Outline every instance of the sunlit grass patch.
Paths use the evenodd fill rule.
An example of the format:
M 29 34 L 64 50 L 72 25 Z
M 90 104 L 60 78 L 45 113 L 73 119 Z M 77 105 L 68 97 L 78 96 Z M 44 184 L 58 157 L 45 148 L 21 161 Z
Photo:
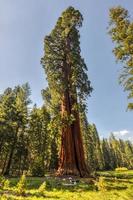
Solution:
M 26 177 L 26 182 L 25 189 L 24 193 L 18 193 L 17 188 L 19 180 L 19 178 L 10 178 L 10 185 L 8 181 L 7 182 L 7 187 L 4 188 L 4 187 L 0 189 L 0 200 L 43 200 L 41 199 L 50 200 L 58 199 L 61 200 L 116 200 L 132 200 L 133 198 L 133 169 L 132 171 L 122 172 L 110 171 L 102 172 L 98 172 L 98 176 L 94 179 L 86 178 L 79 178 L 72 181 L 70 181 L 70 179 L 65 178 L 67 179 L 52 177 L 45 177 L 41 178 L 35 177 Z

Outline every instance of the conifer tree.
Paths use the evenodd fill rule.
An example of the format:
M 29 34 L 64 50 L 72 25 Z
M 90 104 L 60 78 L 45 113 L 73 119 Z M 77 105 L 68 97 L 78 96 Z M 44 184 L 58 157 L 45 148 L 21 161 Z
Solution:
M 49 169 L 53 170 L 58 168 L 58 156 L 60 144 L 61 137 L 60 136 L 61 123 L 60 112 L 60 107 L 59 103 L 56 103 L 55 105 L 54 99 L 51 98 L 50 90 L 48 87 L 44 90 L 43 88 L 42 93 L 42 95 L 44 102 L 45 107 L 46 105 L 47 111 L 50 115 L 50 119 L 48 125 L 48 129 L 50 137 L 50 158 Z
M 101 148 L 100 141 L 100 140 L 97 129 L 95 124 L 92 124 L 92 128 L 91 128 L 93 139 L 94 154 L 95 162 L 95 166 L 96 170 L 102 170 L 104 167 L 104 162 Z
M 60 158 L 58 172 L 59 175 L 68 174 L 84 176 L 88 174 L 88 171 L 85 162 L 83 146 L 80 128 L 79 109 L 79 103 L 80 101 L 80 106 L 85 107 L 85 100 L 92 90 L 88 77 L 86 72 L 87 70 L 84 60 L 81 56 L 80 41 L 79 39 L 80 37 L 78 28 L 82 25 L 83 18 L 80 12 L 72 7 L 70 7 L 64 11 L 61 16 L 58 20 L 55 27 L 50 34 L 50 35 L 45 37 L 44 44 L 44 49 L 45 53 L 41 61 L 46 73 L 50 91 L 51 97 L 54 101 L 54 104 L 60 104 L 60 114 L 62 125 L 61 131 L 62 133 L 61 145 Z
M 109 144 L 107 139 L 103 139 L 101 145 L 102 143 L 102 150 L 104 161 L 104 169 L 108 170 L 113 169 L 114 166 L 112 164 L 111 152 L 110 149 Z
M 111 37 L 113 42 L 115 42 L 115 46 L 113 50 L 113 52 L 117 60 L 122 62 L 124 66 L 120 75 L 120 82 L 123 86 L 125 91 L 129 92 L 128 93 L 128 100 L 129 98 L 131 102 L 128 105 L 128 109 L 133 109 L 133 101 L 132 103 L 133 95 L 133 21 L 130 20 L 128 11 L 125 9 L 119 6 L 118 7 L 114 7 L 110 9 L 109 18 L 110 16 L 109 27 L 109 33 Z
M 31 174 L 35 176 L 43 176 L 44 174 L 50 159 L 50 136 L 48 130 L 48 126 L 50 119 L 50 117 L 44 105 L 42 108 L 37 108 L 35 104 L 30 114 L 29 127 L 29 146 L 30 168 Z
M 16 165 L 15 167 L 16 163 L 18 167 L 19 164 L 19 169 L 17 167 L 17 170 L 22 170 L 21 169 L 21 165 L 26 166 L 24 163 L 26 162 L 27 154 L 27 134 L 28 114 L 28 106 L 30 102 L 29 96 L 30 94 L 30 89 L 28 84 L 27 83 L 21 86 L 17 86 L 13 89 L 9 88 L 8 87 L 0 97 L 0 124 L 2 124 L 2 126 L 0 126 L 0 134 L 1 132 L 3 138 L 2 143 L 3 143 L 1 147 L 2 149 L 2 155 L 1 160 L 5 160 L 2 163 L 2 173 L 6 175 L 10 175 L 9 174 L 14 167 L 15 171 Z

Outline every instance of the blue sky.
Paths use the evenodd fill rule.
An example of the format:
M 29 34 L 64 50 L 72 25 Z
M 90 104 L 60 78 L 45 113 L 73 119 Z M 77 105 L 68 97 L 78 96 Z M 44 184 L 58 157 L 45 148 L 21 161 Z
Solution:
M 42 104 L 41 89 L 46 87 L 47 83 L 45 79 L 44 72 L 40 63 L 40 59 L 43 54 L 43 40 L 45 36 L 50 33 L 62 11 L 66 9 L 69 6 L 73 6 L 81 12 L 84 18 L 83 26 L 80 31 L 81 35 L 81 41 L 82 55 L 85 59 L 88 69 L 88 74 L 93 86 L 94 90 L 91 97 L 87 99 L 88 107 L 88 114 L 87 114 L 89 122 L 95 123 L 101 136 L 107 137 L 110 132 L 114 132 L 116 136 L 120 136 L 124 138 L 128 138 L 132 139 L 133 131 L 133 124 L 131 121 L 133 113 L 126 111 L 127 102 L 126 95 L 118 83 L 118 78 L 121 65 L 116 63 L 112 51 L 113 45 L 110 38 L 107 34 L 108 18 L 108 11 L 110 7 L 120 5 L 128 9 L 133 19 L 133 4 L 132 0 L 73 0 L 0 0 L 0 94 L 8 87 L 13 87 L 18 84 L 22 84 L 29 81 L 32 91 L 32 101 L 39 106 Z

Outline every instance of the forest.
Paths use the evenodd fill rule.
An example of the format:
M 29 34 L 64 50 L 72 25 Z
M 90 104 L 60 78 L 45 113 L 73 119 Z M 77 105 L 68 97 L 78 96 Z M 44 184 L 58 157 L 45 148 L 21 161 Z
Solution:
M 29 96 L 31 92 L 28 84 L 27 83 L 21 86 L 17 86 L 13 89 L 7 88 L 4 92 L 0 97 L 0 118 L 2 126 L 0 128 L 0 171 L 1 175 L 5 175 L 20 176 L 25 172 L 29 175 L 36 176 L 44 176 L 47 171 L 52 171 L 57 169 L 59 160 L 59 153 L 61 141 L 61 137 L 58 128 L 59 123 L 55 123 L 56 117 L 55 120 L 50 112 L 48 99 L 46 100 L 45 96 L 48 95 L 45 90 L 42 92 L 44 104 L 41 108 L 37 108 L 35 104 L 32 109 L 30 106 L 31 101 Z M 98 170 L 113 170 L 118 167 L 126 167 L 129 169 L 133 169 L 133 144 L 129 141 L 125 141 L 121 139 L 116 139 L 112 133 L 108 139 L 105 138 L 101 139 L 100 138 L 95 124 L 89 124 L 86 117 L 85 113 L 80 113 L 81 118 L 81 129 L 83 137 L 83 141 L 85 152 L 85 157 L 86 163 L 92 172 Z
M 120 200 L 124 199 L 130 199 L 133 186 L 133 143 L 128 140 L 119 139 L 111 132 L 109 138 L 101 138 L 96 125 L 89 122 L 87 118 L 87 114 L 88 110 L 86 101 L 89 96 L 90 99 L 94 89 L 88 75 L 88 69 L 84 60 L 81 55 L 80 40 L 80 34 L 79 29 L 82 25 L 83 17 L 80 11 L 70 6 L 59 17 L 55 26 L 51 33 L 44 38 L 44 54 L 41 60 L 41 64 L 44 70 L 48 84 L 48 86 L 40 91 L 44 104 L 40 107 L 32 103 L 31 96 L 32 92 L 29 83 L 25 83 L 21 85 L 17 85 L 13 88 L 7 87 L 0 96 L 0 194 L 1 199 L 55 199 L 54 193 L 61 199 L 65 199 L 68 191 L 69 199 L 74 199 L 72 192 L 77 189 L 75 199 L 93 199 L 111 199 L 109 191 L 115 191 L 112 194 L 112 199 L 116 199 L 120 195 Z M 109 9 L 109 24 L 108 33 L 115 44 L 113 51 L 117 61 L 120 61 L 124 66 L 119 78 L 119 82 L 127 93 L 130 101 L 127 106 L 130 112 L 133 108 L 132 100 L 133 96 L 133 23 L 130 19 L 127 10 L 119 6 Z M 95 192 L 99 191 L 102 193 L 95 194 L 91 193 L 89 198 L 89 191 Z M 118 188 L 118 194 L 114 193 Z M 64 196 L 58 191 L 64 192 Z M 82 189 L 83 194 L 79 194 Z M 35 184 L 32 189 L 32 183 Z M 101 198 L 104 192 L 105 196 Z M 27 178 L 27 187 L 26 184 L 26 176 Z M 46 179 L 48 175 L 50 178 Z

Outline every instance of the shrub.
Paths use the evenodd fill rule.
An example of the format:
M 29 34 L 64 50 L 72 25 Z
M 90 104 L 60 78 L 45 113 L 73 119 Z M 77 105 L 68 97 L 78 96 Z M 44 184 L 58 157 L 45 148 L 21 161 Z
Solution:
M 46 181 L 45 179 L 45 183 L 44 181 L 41 186 L 40 186 L 38 190 L 41 194 L 42 191 L 42 193 L 46 190 L 52 190 L 53 188 L 57 188 L 57 187 L 62 185 L 58 183 L 57 182 L 57 181 L 53 179 L 49 179 L 51 180 L 48 179 Z
M 127 171 L 129 170 L 125 167 L 119 167 L 114 170 L 116 171 Z
M 8 189 L 9 187 L 10 182 L 7 178 L 4 182 L 3 187 L 3 189 Z
M 7 195 L 3 194 L 1 197 L 1 200 L 8 200 L 8 199 Z
M 39 194 L 44 195 L 44 193 L 46 189 L 46 182 L 43 182 L 40 186 L 38 190 Z
M 17 185 L 17 190 L 19 194 L 24 195 L 25 194 L 26 186 L 26 179 L 25 174 L 23 174 L 20 179 Z
M 106 191 L 107 189 L 107 185 L 104 177 L 99 177 L 99 179 L 96 183 L 95 185 L 96 185 L 98 190 L 101 191 Z
M 5 179 L 4 177 L 0 176 L 0 189 L 3 189 L 4 185 Z
M 9 182 L 10 184 L 9 180 L 4 178 L 5 177 L 0 177 L 0 189 L 5 189 L 9 188 Z

